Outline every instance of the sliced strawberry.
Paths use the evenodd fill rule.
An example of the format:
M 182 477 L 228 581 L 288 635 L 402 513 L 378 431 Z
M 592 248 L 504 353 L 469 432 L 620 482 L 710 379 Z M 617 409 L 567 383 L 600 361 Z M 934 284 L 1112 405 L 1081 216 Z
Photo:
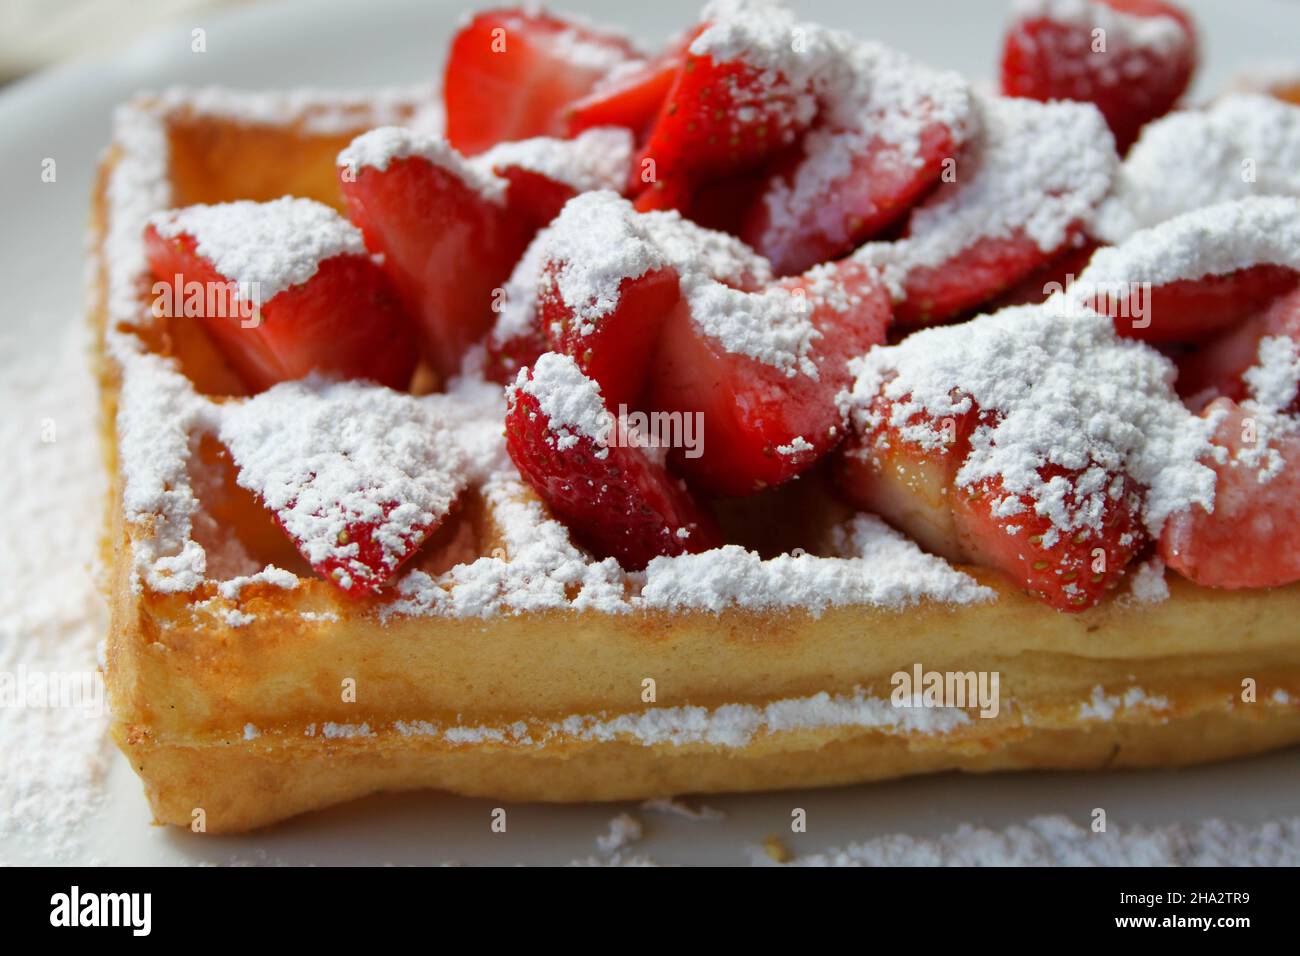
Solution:
M 1100 244 L 1084 235 L 1078 234 L 1068 246 L 1048 262 L 1005 291 L 986 307 L 989 312 L 1012 306 L 1042 303 L 1052 295 L 1069 288 L 1084 271 Z
M 1175 4 L 1151 0 L 1040 0 L 1030 5 L 1009 28 L 1004 43 L 1001 67 L 1002 91 L 1008 95 L 1041 100 L 1073 100 L 1094 103 L 1105 116 L 1121 151 L 1126 150 L 1146 123 L 1168 112 L 1187 89 L 1197 62 L 1197 38 L 1191 18 Z
M 1180 393 L 1192 408 L 1198 409 L 1219 396 L 1239 402 L 1248 397 L 1249 391 L 1245 373 L 1259 363 L 1261 341 L 1268 337 L 1285 337 L 1300 344 L 1300 288 L 1275 299 L 1264 311 L 1218 337 L 1207 342 L 1194 351 L 1178 358 L 1179 374 L 1176 384 Z
M 524 370 L 510 391 L 506 425 L 507 448 L 520 473 L 577 540 L 599 557 L 613 557 L 627 570 L 642 570 L 655 556 L 702 552 L 722 545 L 722 539 L 712 519 L 645 449 L 613 440 L 610 420 L 597 384 L 583 375 L 571 358 L 550 352 L 540 357 L 532 370 Z
M 313 380 L 283 384 L 246 401 L 225 406 L 218 433 L 237 468 L 237 484 L 256 494 L 310 565 L 326 579 L 354 598 L 379 592 L 445 518 L 465 483 L 466 471 L 458 445 L 430 404 L 410 396 L 362 383 Z
M 980 133 L 957 158 L 955 180 L 943 182 L 910 214 L 902 240 L 865 244 L 854 257 L 880 266 L 894 295 L 896 320 L 906 325 L 943 322 L 980 306 L 1012 288 L 1078 241 L 1084 219 L 1106 196 L 1118 164 L 1108 129 L 1094 108 L 1076 103 L 1035 103 L 1026 99 L 977 99 Z
M 1297 286 L 1297 273 L 1289 268 L 1275 265 L 1260 265 L 1230 273 L 1174 282 L 1139 292 L 1125 289 L 1118 295 L 1107 295 L 1105 289 L 1092 300 L 1093 307 L 1115 319 L 1117 333 L 1153 343 L 1191 343 L 1202 341 L 1235 325 L 1266 308 L 1270 302 Z M 1131 301 L 1124 301 L 1126 294 L 1146 298 L 1142 309 L 1135 309 Z
M 674 468 L 705 489 L 721 495 L 746 495 L 784 482 L 810 466 L 843 438 L 846 426 L 835 396 L 851 382 L 847 361 L 883 341 L 889 318 L 888 298 L 870 270 L 850 261 L 816 268 L 803 276 L 784 280 L 762 292 L 745 293 L 714 282 L 694 280 L 665 322 L 650 385 L 652 408 L 702 417 L 703 445 L 697 458 L 675 448 L 670 459 Z
M 956 258 L 939 266 L 923 266 L 909 270 L 904 285 L 903 297 L 895 306 L 895 318 L 904 325 L 929 324 L 946 320 L 972 310 L 1023 281 L 1024 277 L 1038 269 L 1050 258 L 1036 242 L 1019 235 L 1011 238 L 981 238 L 958 254 Z
M 424 353 L 432 366 L 444 377 L 457 371 L 466 348 L 483 336 L 491 324 L 494 293 L 505 281 L 530 238 L 534 224 L 531 216 L 510 214 L 503 180 L 471 168 L 445 144 L 390 128 L 366 133 L 340 155 L 340 183 L 349 218 L 360 227 L 370 250 L 383 255 L 383 267 L 393 279 L 417 321 Z
M 1257 414 L 1226 399 L 1218 399 L 1206 408 L 1202 416 L 1217 423 L 1214 443 L 1227 452 L 1225 461 L 1206 460 L 1217 475 L 1213 512 L 1194 507 L 1169 517 L 1162 532 L 1159 547 L 1165 562 L 1191 580 L 1204 586 L 1228 588 L 1278 587 L 1300 580 L 1300 436 L 1295 419 Z
M 826 95 L 818 125 L 804 137 L 801 154 L 769 180 L 764 196 L 753 207 L 741 235 L 771 260 L 779 274 L 799 273 L 819 262 L 842 256 L 898 220 L 939 181 L 946 168 L 955 173 L 956 152 L 966 142 L 973 124 L 970 88 L 958 75 L 937 73 L 888 48 L 872 43 L 848 43 L 834 60 L 844 74 Z
M 742 228 L 741 235 L 772 262 L 778 274 L 799 273 L 817 263 L 844 255 L 903 215 L 939 179 L 944 161 L 954 155 L 956 145 L 951 128 L 935 122 L 921 132 L 916 156 L 907 155 L 901 147 L 856 131 L 841 133 L 818 131 L 806 136 L 804 157 L 790 168 L 770 180 Z M 823 169 L 832 163 L 848 165 L 841 174 L 827 177 Z
M 590 92 L 607 73 L 641 59 L 630 43 L 619 35 L 603 32 L 535 10 L 512 8 L 487 11 L 474 16 L 452 39 L 444 80 L 447 139 L 464 155 L 475 155 L 498 143 L 538 136 L 563 136 L 567 133 L 566 112 L 572 103 Z
M 737 288 L 753 289 L 771 280 L 768 264 L 736 239 L 700 227 L 674 213 L 638 214 L 628 202 L 605 190 L 577 196 L 530 247 L 506 285 L 505 304 L 489 341 L 490 366 L 504 369 L 547 348 L 573 356 L 582 370 L 596 380 L 611 407 L 639 407 L 662 321 L 677 302 L 679 275 L 703 276 Z
M 510 218 L 521 220 L 525 230 L 530 235 L 551 222 L 569 200 L 579 193 L 594 190 L 622 190 L 635 146 L 631 134 L 623 129 L 606 127 L 587 131 L 573 139 L 566 140 L 544 137 L 501 144 L 475 158 L 471 164 L 474 168 L 490 172 L 507 182 L 507 202 Z
M 252 389 L 259 390 L 318 371 L 345 377 L 367 378 L 401 390 L 409 385 L 416 358 L 413 328 L 390 281 L 366 253 L 359 233 L 332 209 L 308 200 L 287 198 L 268 203 L 240 202 L 183 209 L 156 216 L 144 232 L 146 254 L 156 279 L 173 287 L 173 305 L 191 304 L 177 319 L 196 318 L 233 368 Z M 253 311 L 249 298 L 219 294 L 242 286 L 260 301 L 260 311 Z M 204 293 L 192 298 L 188 292 L 197 288 Z M 241 306 L 252 314 L 238 314 Z
M 1096 475 L 1081 476 L 1052 466 L 1039 472 L 1045 482 L 1065 484 L 1062 495 L 1053 497 L 1054 506 L 1082 512 L 1101 506 L 1095 518 L 1061 530 L 1031 497 L 1008 494 L 1000 479 L 987 479 L 970 486 L 957 488 L 952 497 L 953 517 L 965 551 L 979 564 L 1001 570 L 1017 584 L 1059 611 L 1078 612 L 1094 606 L 1115 586 L 1134 556 L 1145 545 L 1146 537 L 1139 518 L 1139 498 L 1131 482 L 1119 476 L 1106 476 L 1087 493 L 1080 493 L 1081 484 L 1095 482 Z
M 575 308 L 565 302 L 555 278 L 564 265 L 553 260 L 546 266 L 539 300 L 542 326 L 550 349 L 572 356 L 581 370 L 598 384 L 611 409 L 639 407 L 662 322 L 679 300 L 678 275 L 671 267 L 661 268 L 621 280 L 613 309 L 594 319 L 585 318 L 583 309 Z
M 659 113 L 685 61 L 689 45 L 704 27 L 698 26 L 690 31 L 661 54 L 648 62 L 617 70 L 605 78 L 588 94 L 570 105 L 566 112 L 569 133 L 574 134 L 599 126 L 620 126 L 631 130 L 640 138 Z
M 918 410 L 895 422 L 895 409 L 908 403 L 907 396 L 896 403 L 880 395 L 860 417 L 864 427 L 857 429 L 836 458 L 836 486 L 844 497 L 857 508 L 879 515 L 929 551 L 956 563 L 969 560 L 956 529 L 952 511 L 955 477 L 969 450 L 969 437 L 980 417 L 972 402 L 970 410 L 946 421 L 934 421 Z M 909 436 L 909 427 L 915 434 L 928 436 L 925 441 Z
M 643 189 L 637 203 L 639 209 L 685 208 L 693 191 L 702 184 L 758 165 L 764 159 L 790 145 L 811 122 L 817 108 L 807 79 L 788 76 L 779 70 L 757 66 L 739 58 L 718 59 L 710 54 L 701 55 L 689 52 L 652 127 L 644 149 L 633 172 L 631 187 Z M 707 29 L 700 37 L 701 41 L 711 34 Z

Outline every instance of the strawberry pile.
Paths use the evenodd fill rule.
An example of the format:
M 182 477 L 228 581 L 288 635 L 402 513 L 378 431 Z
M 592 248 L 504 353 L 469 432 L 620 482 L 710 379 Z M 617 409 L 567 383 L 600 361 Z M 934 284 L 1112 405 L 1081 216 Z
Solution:
M 997 569 L 1055 609 L 1085 611 L 1116 586 L 1132 560 L 1154 551 L 1198 582 L 1226 586 L 1294 580 L 1300 569 L 1252 573 L 1247 557 L 1219 555 L 1227 520 L 1208 515 L 1171 521 L 1163 537 L 1149 520 L 1152 468 L 1050 447 L 1031 469 L 980 472 L 1021 425 L 994 382 L 965 393 L 959 362 L 950 369 L 951 388 L 923 401 L 886 375 L 863 394 L 862 356 L 923 326 L 949 324 L 998 305 L 1041 302 L 1104 248 L 1088 228 L 1140 128 L 1174 107 L 1196 62 L 1195 30 L 1180 9 L 1158 0 L 1039 0 L 1021 5 L 1004 41 L 1002 97 L 975 94 L 966 83 L 876 44 L 803 22 L 767 0 L 721 0 L 663 50 L 647 55 L 622 35 L 527 7 L 475 14 L 452 39 L 444 78 L 445 134 L 382 127 L 360 136 L 338 156 L 339 212 L 304 199 L 190 208 L 155 218 L 145 240 L 155 277 L 262 291 L 241 317 L 200 310 L 199 319 L 216 349 L 252 395 L 316 373 L 408 390 L 418 367 L 436 382 L 482 374 L 506 389 L 505 447 L 522 477 L 591 554 L 639 571 L 656 558 L 710 550 L 725 543 L 710 510 L 714 499 L 763 493 L 826 462 L 846 500 L 883 516 L 931 552 Z M 1139 349 L 1158 364 L 1133 365 L 1176 404 L 1152 344 L 1178 362 L 1180 391 L 1223 451 L 1215 466 L 1226 488 L 1241 483 L 1243 452 L 1231 436 L 1243 408 L 1267 399 L 1279 421 L 1300 411 L 1278 374 L 1300 337 L 1295 269 L 1266 260 L 1156 284 L 1148 323 L 1133 323 L 1103 297 L 1086 302 L 1101 349 Z M 448 511 L 460 486 L 448 472 L 433 488 L 397 467 L 380 494 L 352 473 L 345 429 L 330 447 L 269 460 L 252 417 L 230 451 L 241 473 L 314 566 L 351 595 L 379 593 Z M 1272 468 L 1297 456 L 1293 435 L 1276 423 L 1265 442 Z M 295 467 L 296 458 L 330 466 L 336 480 Z M 310 537 L 325 521 L 336 536 L 323 548 Z M 1249 514 L 1249 494 L 1220 514 Z

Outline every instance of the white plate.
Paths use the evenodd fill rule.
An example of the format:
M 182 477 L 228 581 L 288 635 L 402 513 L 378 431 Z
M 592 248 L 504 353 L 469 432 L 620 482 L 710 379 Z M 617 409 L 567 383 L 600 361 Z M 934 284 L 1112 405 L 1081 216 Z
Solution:
M 694 822 L 620 806 L 510 807 L 506 834 L 489 831 L 492 803 L 427 793 L 377 797 L 300 818 L 267 832 L 241 837 L 204 837 L 152 827 L 139 782 L 119 755 L 113 757 L 102 810 L 76 836 L 78 858 L 123 864 L 216 862 L 421 863 L 564 862 L 596 853 L 594 839 L 620 810 L 631 809 L 646 826 L 647 836 L 631 850 L 665 863 L 747 863 L 751 848 L 772 832 L 801 854 L 893 831 L 932 836 L 967 821 L 999 827 L 1040 814 L 1063 814 L 1085 823 L 1094 807 L 1104 807 L 1113 823 L 1156 825 L 1218 816 L 1248 822 L 1297 813 L 1300 762 L 1295 751 L 1187 771 L 968 777 L 952 775 L 836 790 L 709 798 L 706 803 L 728 814 L 722 822 Z M 251 88 L 307 84 L 342 87 L 418 82 L 437 75 L 446 42 L 464 5 L 426 0 L 381 3 L 332 0 L 257 7 L 177 25 L 104 60 L 71 65 L 9 88 L 0 97 L 0 210 L 0 289 L 4 290 L 3 338 L 37 354 L 55 348 L 68 324 L 79 321 L 83 230 L 95 163 L 108 138 L 111 107 L 140 88 L 215 83 Z M 927 0 L 856 2 L 802 0 L 794 6 L 810 19 L 850 28 L 977 79 L 994 76 L 1004 6 L 1001 0 Z M 1281 0 L 1191 1 L 1202 26 L 1205 65 L 1199 79 L 1201 93 L 1211 92 L 1252 63 L 1295 55 L 1294 38 L 1300 35 L 1300 4 Z M 618 4 L 574 1 L 563 5 L 621 25 L 652 44 L 692 21 L 697 6 L 680 0 Z M 41 861 L 49 841 L 37 834 L 5 839 L 0 859 Z M 39 183 L 42 158 L 58 158 L 58 188 Z M 789 833 L 790 811 L 799 806 L 809 813 L 806 834 Z M 207 52 L 191 53 L 190 30 L 200 25 L 207 30 Z

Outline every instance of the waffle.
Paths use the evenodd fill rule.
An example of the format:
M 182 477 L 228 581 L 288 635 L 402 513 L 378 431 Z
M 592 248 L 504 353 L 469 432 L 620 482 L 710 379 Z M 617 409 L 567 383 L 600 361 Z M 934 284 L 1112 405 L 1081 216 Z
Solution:
M 238 832 L 372 792 L 430 788 L 502 800 L 587 801 L 843 784 L 946 770 L 1176 766 L 1258 752 L 1300 741 L 1300 587 L 1216 592 L 1149 567 L 1096 609 L 1060 615 L 984 569 L 944 563 L 874 520 L 834 503 L 816 472 L 772 494 L 731 506 L 722 518 L 733 544 L 721 552 L 683 557 L 664 574 L 627 574 L 583 554 L 510 468 L 498 461 L 470 475 L 452 513 L 388 592 L 372 599 L 350 599 L 310 572 L 254 498 L 235 483 L 229 456 L 204 419 L 241 400 L 241 383 L 190 322 L 153 316 L 140 236 L 146 216 L 171 206 L 293 194 L 338 205 L 334 157 L 356 134 L 385 123 L 417 125 L 434 112 L 432 90 L 373 95 L 251 94 L 206 90 L 139 98 L 121 108 L 94 195 L 91 307 L 102 387 L 105 458 L 112 480 L 105 547 L 112 612 L 105 661 L 114 739 L 143 781 L 156 822 Z M 898 676 L 933 673 L 997 680 L 995 706 L 931 706 Z M 499 443 L 500 408 L 469 393 L 454 420 L 482 444 Z

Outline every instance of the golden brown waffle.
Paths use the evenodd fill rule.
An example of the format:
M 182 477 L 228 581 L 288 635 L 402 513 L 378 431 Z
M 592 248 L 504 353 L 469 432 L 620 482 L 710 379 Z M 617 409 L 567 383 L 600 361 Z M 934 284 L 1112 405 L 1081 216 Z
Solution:
M 369 792 L 427 787 L 504 799 L 579 801 L 839 784 L 943 770 L 1173 766 L 1258 752 L 1300 740 L 1300 587 L 1220 593 L 1170 578 L 1165 600 L 1123 591 L 1084 615 L 1060 615 L 978 568 L 937 568 L 909 543 L 892 540 L 875 565 L 851 548 L 781 556 L 797 543 L 830 538 L 853 522 L 812 477 L 724 514 L 730 537 L 757 553 L 728 557 L 752 573 L 717 590 L 713 607 L 651 597 L 644 578 L 603 571 L 564 541 L 556 546 L 574 563 L 543 580 L 520 581 L 536 542 L 519 538 L 519 522 L 541 534 L 558 534 L 535 499 L 506 472 L 477 477 L 450 518 L 420 553 L 393 592 L 375 600 L 349 600 L 309 571 L 258 503 L 234 483 L 228 455 L 210 432 L 157 405 L 156 432 L 182 434 L 169 462 L 153 442 L 149 462 L 133 461 L 141 443 L 122 441 L 118 409 L 133 400 L 137 425 L 165 385 L 210 409 L 240 398 L 240 384 L 192 322 L 153 317 L 139 242 L 145 216 L 169 206 L 294 194 L 338 205 L 334 156 L 355 134 L 385 122 L 417 122 L 432 96 L 420 91 L 377 96 L 273 95 L 204 91 L 142 98 L 122 108 L 94 198 L 91 320 L 97 328 L 106 460 L 112 479 L 106 542 L 112 617 L 105 661 L 115 739 L 143 780 L 157 821 L 216 832 L 242 831 Z M 998 678 L 997 716 L 979 716 L 980 706 L 897 707 L 898 676 L 918 669 Z M 850 574 L 905 581 L 913 565 L 941 580 L 897 589 L 859 585 L 863 599 L 798 603 L 799 586 Z M 159 500 L 194 504 L 144 514 L 126 485 L 142 469 L 157 479 Z M 478 568 L 474 582 L 513 582 L 516 592 L 485 601 L 456 580 L 456 569 Z M 229 571 L 237 565 L 283 569 L 244 581 Z M 190 579 L 196 553 L 206 556 L 202 574 Z

